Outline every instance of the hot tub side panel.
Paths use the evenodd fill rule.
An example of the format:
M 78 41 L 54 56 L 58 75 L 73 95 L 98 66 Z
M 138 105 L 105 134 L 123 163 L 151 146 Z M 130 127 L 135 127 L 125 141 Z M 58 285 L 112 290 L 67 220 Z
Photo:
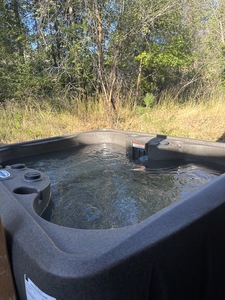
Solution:
M 183 201 L 163 210 L 154 216 L 136 226 L 128 227 L 126 238 L 117 245 L 115 235 L 108 230 L 108 239 L 115 238 L 115 247 L 109 247 L 99 256 L 98 247 L 104 247 L 105 239 L 96 239 L 96 244 L 91 244 L 88 252 L 84 255 L 62 251 L 57 244 L 62 234 L 66 232 L 60 226 L 49 224 L 49 228 L 42 226 L 42 222 L 38 222 L 38 216 L 26 209 L 4 188 L 1 200 L 1 211 L 3 215 L 3 223 L 6 229 L 8 241 L 15 279 L 20 299 L 25 299 L 24 274 L 33 281 L 42 291 L 58 300 L 72 299 L 77 300 L 87 299 L 94 300 L 147 300 L 152 299 L 160 300 L 223 299 L 225 294 L 224 280 L 225 272 L 225 262 L 224 258 L 225 244 L 225 236 L 224 232 L 225 224 L 225 206 L 224 202 L 225 184 L 225 176 L 221 178 Z M 83 232 L 73 229 L 68 236 L 68 243 L 77 244 L 77 235 Z M 51 230 L 57 230 L 58 235 L 54 240 L 51 235 Z M 121 232 L 118 228 L 118 237 Z M 102 234 L 105 238 L 105 230 Z

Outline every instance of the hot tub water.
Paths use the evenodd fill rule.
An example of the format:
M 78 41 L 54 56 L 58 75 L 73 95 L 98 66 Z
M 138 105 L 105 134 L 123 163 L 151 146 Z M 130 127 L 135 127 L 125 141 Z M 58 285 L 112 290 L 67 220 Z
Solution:
M 136 224 L 147 218 L 163 208 L 176 201 L 187 194 L 217 177 L 221 172 L 209 168 L 182 161 L 171 161 L 151 162 L 141 158 L 133 162 L 126 156 L 124 147 L 117 145 L 100 144 L 86 146 L 81 148 L 77 151 L 69 150 L 54 154 L 47 154 L 40 157 L 34 162 L 33 158 L 27 160 L 26 165 L 46 173 L 51 178 L 52 194 L 52 205 L 47 209 L 43 215 L 44 218 L 59 225 L 76 228 L 85 229 L 102 229 L 122 227 Z

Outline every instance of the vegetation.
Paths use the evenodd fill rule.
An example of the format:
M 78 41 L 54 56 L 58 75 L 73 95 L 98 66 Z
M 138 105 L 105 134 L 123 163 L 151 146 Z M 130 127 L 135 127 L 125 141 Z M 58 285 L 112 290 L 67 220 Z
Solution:
M 6 106 L 0 108 L 0 143 L 4 144 L 55 136 L 100 128 L 112 128 L 122 130 L 141 131 L 156 134 L 163 134 L 173 136 L 180 136 L 215 141 L 221 138 L 224 140 L 223 134 L 225 130 L 225 108 L 223 96 L 200 101 L 198 103 L 189 101 L 182 104 L 171 99 L 171 101 L 163 101 L 152 107 L 143 107 L 139 106 L 132 110 L 129 105 L 120 107 L 119 112 L 114 118 L 105 118 L 104 103 L 98 101 L 94 103 L 89 101 L 87 106 L 82 101 L 78 102 L 71 109 L 69 100 L 66 108 L 55 110 L 46 102 L 41 105 L 36 102 L 29 101 L 25 106 L 15 102 L 8 102 Z
M 209 102 L 222 106 L 225 81 L 225 2 L 220 0 L 64 0 L 0 0 L 0 99 L 1 121 L 0 136 L 2 141 L 18 140 L 19 132 L 28 132 L 26 138 L 34 138 L 74 131 L 83 124 L 82 129 L 97 127 L 108 127 L 154 131 L 162 131 L 163 124 L 156 128 L 152 124 L 166 121 L 171 107 L 179 111 L 189 106 L 190 112 L 195 108 L 210 107 Z M 168 128 L 168 123 L 163 131 L 176 135 L 181 133 Z M 194 127 L 186 130 L 185 135 L 191 136 Z M 41 124 L 49 123 L 49 128 L 43 131 Z M 166 116 L 162 113 L 167 106 Z M 174 120 L 178 117 L 175 112 Z
M 0 102 L 11 99 L 22 101 L 31 96 L 40 102 L 43 97 L 52 99 L 56 96 L 66 97 L 72 100 L 95 101 L 101 97 L 104 101 L 106 110 L 111 108 L 116 110 L 118 101 L 129 101 L 133 103 L 140 103 L 147 93 L 153 94 L 158 100 L 162 94 L 173 86 L 174 98 L 184 98 L 191 93 L 197 97 L 213 87 L 223 85 L 225 69 L 224 54 L 225 42 L 224 38 L 225 30 L 225 3 L 221 0 L 137 0 L 23 0 L 0 0 Z

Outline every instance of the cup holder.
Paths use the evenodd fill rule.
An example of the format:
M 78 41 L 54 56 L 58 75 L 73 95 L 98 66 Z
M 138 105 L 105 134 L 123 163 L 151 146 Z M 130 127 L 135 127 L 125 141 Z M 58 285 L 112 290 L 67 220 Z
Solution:
M 35 188 L 25 187 L 20 187 L 15 189 L 14 188 L 13 193 L 21 195 L 26 195 L 35 193 L 39 193 L 38 192 Z

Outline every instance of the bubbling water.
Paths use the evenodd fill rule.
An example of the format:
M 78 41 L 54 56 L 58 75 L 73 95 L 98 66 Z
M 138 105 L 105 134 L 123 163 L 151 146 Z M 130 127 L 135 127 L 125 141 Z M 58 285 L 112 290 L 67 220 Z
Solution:
M 52 192 L 51 206 L 45 211 L 42 217 L 53 223 L 64 226 L 83 229 L 102 229 L 122 227 L 136 224 L 152 215 L 174 202 L 217 177 L 221 172 L 217 170 L 182 161 L 152 161 L 141 158 L 136 161 L 131 162 L 125 154 L 125 150 L 123 146 L 104 144 L 92 145 L 56 153 L 51 155 L 47 154 L 43 156 L 34 163 L 27 161 L 27 166 L 37 169 L 48 174 L 51 180 Z

